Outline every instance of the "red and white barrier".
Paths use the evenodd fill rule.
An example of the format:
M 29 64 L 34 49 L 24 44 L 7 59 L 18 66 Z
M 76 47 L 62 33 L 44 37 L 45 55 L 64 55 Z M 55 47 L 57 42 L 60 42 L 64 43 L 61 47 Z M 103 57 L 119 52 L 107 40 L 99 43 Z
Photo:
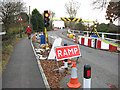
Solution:
M 88 46 L 88 38 L 86 36 L 84 40 L 84 45 L 87 46 Z
M 94 47 L 94 39 L 90 38 L 91 37 L 78 36 L 79 40 L 78 38 L 78 42 L 79 44 L 91 47 Z
M 97 40 L 97 48 L 102 49 L 103 49 L 116 50 L 117 50 L 117 47 L 107 43 L 99 40 Z
M 118 50 L 120 49 L 116 46 L 110 44 L 106 42 L 101 40 L 102 39 L 88 37 L 80 36 L 78 36 L 78 40 L 77 41 L 79 44 L 87 46 L 101 49 L 114 50 Z M 96 39 L 98 40 L 95 40 Z
M 73 34 L 73 40 L 75 43 L 75 34 Z

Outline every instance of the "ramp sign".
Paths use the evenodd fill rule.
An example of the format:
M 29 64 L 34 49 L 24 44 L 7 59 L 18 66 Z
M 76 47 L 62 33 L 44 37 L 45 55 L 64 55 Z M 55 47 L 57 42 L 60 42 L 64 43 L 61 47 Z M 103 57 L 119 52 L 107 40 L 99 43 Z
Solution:
M 81 56 L 80 49 L 79 45 L 74 45 L 70 46 L 66 46 L 56 47 L 55 49 L 56 57 L 57 61 L 58 61 L 70 58 L 80 57 Z

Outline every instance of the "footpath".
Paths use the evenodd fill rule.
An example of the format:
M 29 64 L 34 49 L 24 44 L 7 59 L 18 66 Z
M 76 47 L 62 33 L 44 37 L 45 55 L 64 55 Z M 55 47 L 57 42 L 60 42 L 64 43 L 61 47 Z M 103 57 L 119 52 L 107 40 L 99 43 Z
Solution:
M 2 75 L 2 88 L 45 88 L 45 85 L 43 80 L 39 69 L 38 66 L 36 59 L 36 58 L 32 49 L 31 42 L 32 41 L 27 38 L 26 38 L 22 40 L 15 45 L 9 61 L 7 66 Z

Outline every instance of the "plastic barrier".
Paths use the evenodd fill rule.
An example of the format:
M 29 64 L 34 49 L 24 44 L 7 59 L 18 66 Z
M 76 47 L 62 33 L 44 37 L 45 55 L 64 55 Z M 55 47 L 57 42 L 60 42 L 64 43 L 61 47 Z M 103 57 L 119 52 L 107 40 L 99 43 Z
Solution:
M 69 38 L 73 38 L 73 34 L 69 34 Z
M 97 38 L 90 37 L 78 36 L 78 40 L 77 41 L 79 44 L 91 47 L 96 48 L 102 49 L 113 50 L 118 50 L 120 49 L 116 46 L 110 44 L 110 42 Z
M 40 44 L 45 44 L 45 35 L 41 35 L 41 39 Z

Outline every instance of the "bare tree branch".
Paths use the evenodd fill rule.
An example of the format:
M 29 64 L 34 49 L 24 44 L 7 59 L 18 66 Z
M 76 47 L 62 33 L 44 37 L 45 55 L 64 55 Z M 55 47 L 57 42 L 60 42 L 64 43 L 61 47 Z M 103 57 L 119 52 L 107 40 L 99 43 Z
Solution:
M 76 1 L 72 0 L 67 3 L 65 3 L 65 5 L 66 13 L 69 14 L 70 17 L 76 17 L 77 11 L 78 11 L 80 7 L 80 3 Z
M 52 20 L 54 16 L 55 18 L 55 12 L 54 12 L 50 10 L 49 11 L 50 17 Z
M 0 11 L 0 18 L 1 20 L 0 21 L 3 22 L 4 25 L 7 31 L 8 28 L 11 24 L 16 22 L 16 21 L 15 17 L 16 19 L 19 15 L 20 11 L 22 12 L 25 11 L 24 3 L 20 2 L 7 2 L 3 3 L 3 1 L 0 6 L 1 10 Z
M 92 9 L 99 9 L 103 10 L 105 7 L 106 9 L 109 2 L 109 0 L 96 0 L 92 2 L 92 5 L 95 7 Z

